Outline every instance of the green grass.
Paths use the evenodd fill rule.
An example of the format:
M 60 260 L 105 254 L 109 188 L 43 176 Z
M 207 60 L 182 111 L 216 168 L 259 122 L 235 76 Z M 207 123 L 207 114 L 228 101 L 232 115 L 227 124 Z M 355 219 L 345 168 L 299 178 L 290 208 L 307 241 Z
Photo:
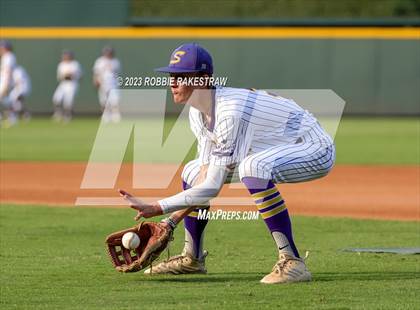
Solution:
M 310 250 L 308 265 L 313 274 L 314 282 L 279 286 L 266 286 L 259 284 L 260 278 L 271 269 L 276 257 L 273 243 L 262 221 L 214 221 L 209 223 L 206 239 L 206 248 L 210 253 L 207 261 L 208 275 L 147 277 L 140 273 L 130 274 L 120 274 L 113 270 L 104 249 L 104 238 L 108 233 L 132 225 L 133 211 L 125 208 L 117 209 L 86 208 L 82 207 L 61 208 L 4 205 L 0 207 L 1 225 L 1 309 L 216 309 L 296 309 L 418 309 L 418 297 L 420 293 L 420 255 L 362 254 L 342 252 L 343 247 L 406 247 L 419 246 L 419 224 L 411 222 L 398 222 L 298 217 L 293 218 L 296 241 L 301 251 Z M 171 253 L 177 253 L 182 246 L 183 232 L 181 228 L 176 231 Z
M 356 164 L 420 164 L 420 120 L 413 118 L 344 118 L 341 122 L 336 136 L 337 156 L 337 163 Z M 28 123 L 22 123 L 15 127 L 0 130 L 0 160 L 35 161 L 87 161 L 94 143 L 99 124 L 98 120 L 90 119 L 77 119 L 66 125 L 53 123 L 48 119 L 35 119 Z M 173 154 L 182 150 L 175 149 L 170 152 L 156 154 L 148 153 L 142 154 L 142 159 L 151 162 L 173 162 Z M 148 119 L 150 131 L 146 144 L 160 138 L 158 123 Z M 132 143 L 130 143 L 126 153 L 126 160 L 132 159 Z M 166 128 L 170 127 L 174 120 L 170 119 L 166 124 Z M 193 158 L 194 154 L 190 153 L 186 160 Z M 188 126 L 187 120 L 184 125 Z
M 360 164 L 420 164 L 420 118 L 345 118 L 341 121 L 336 137 L 337 163 Z

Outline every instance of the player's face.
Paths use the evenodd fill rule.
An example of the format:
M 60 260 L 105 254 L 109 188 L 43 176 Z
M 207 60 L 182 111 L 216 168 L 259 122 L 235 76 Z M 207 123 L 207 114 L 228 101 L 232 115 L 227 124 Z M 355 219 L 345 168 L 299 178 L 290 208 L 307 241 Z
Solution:
M 104 52 L 103 56 L 109 59 L 112 59 L 114 57 L 113 52 L 109 51 L 105 51 L 107 52 Z
M 184 85 L 181 83 L 177 82 L 178 78 L 182 78 L 195 76 L 198 74 L 194 73 L 185 73 L 181 74 L 172 74 L 169 76 L 173 77 L 174 82 L 171 86 L 171 89 L 173 97 L 173 101 L 177 104 L 185 104 L 188 100 L 196 87 L 189 85 Z
M 62 57 L 62 61 L 68 62 L 72 60 L 72 59 L 71 55 L 67 54 L 63 54 Z

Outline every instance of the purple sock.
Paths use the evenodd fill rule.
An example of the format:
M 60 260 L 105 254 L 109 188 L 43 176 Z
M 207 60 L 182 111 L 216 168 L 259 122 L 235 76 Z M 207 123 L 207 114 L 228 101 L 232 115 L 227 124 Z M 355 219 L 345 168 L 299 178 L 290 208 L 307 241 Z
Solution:
M 189 253 L 193 258 L 199 259 L 203 257 L 203 250 L 202 246 L 203 244 L 204 230 L 208 222 L 208 219 L 197 219 L 199 209 L 208 211 L 209 207 L 204 208 L 196 209 L 184 218 L 185 238 L 184 253 Z M 191 187 L 187 183 L 183 182 L 183 187 L 185 191 L 187 189 Z
M 294 255 L 299 258 L 299 254 L 293 240 L 291 224 L 290 218 L 284 201 L 279 192 L 272 181 L 251 177 L 245 177 L 241 180 L 246 186 L 253 197 L 260 213 L 272 235 L 280 252 L 288 252 Z

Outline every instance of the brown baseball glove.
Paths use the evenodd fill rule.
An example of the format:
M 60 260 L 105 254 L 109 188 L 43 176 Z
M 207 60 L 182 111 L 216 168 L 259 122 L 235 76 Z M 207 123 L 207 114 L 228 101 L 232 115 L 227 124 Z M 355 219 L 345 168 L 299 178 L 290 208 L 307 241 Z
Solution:
M 152 262 L 158 258 L 161 253 L 172 239 L 173 231 L 169 226 L 168 228 L 160 223 L 150 222 L 145 221 L 131 228 L 110 234 L 106 239 L 106 243 L 109 256 L 116 270 L 120 272 L 137 272 L 149 266 Z M 137 234 L 140 239 L 140 244 L 135 250 L 129 250 L 123 247 L 122 242 L 122 236 L 128 232 L 132 232 Z

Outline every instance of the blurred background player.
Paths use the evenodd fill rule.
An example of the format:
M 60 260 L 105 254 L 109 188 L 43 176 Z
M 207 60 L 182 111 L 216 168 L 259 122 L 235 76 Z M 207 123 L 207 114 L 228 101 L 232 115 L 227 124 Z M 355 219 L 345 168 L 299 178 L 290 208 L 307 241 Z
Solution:
M 66 122 L 70 121 L 72 117 L 72 110 L 74 102 L 74 99 L 78 89 L 79 81 L 82 75 L 82 71 L 79 62 L 75 60 L 73 52 L 64 49 L 61 60 L 57 68 L 57 79 L 59 84 L 53 96 L 54 109 L 53 120 L 60 121 L 62 120 Z
M 13 87 L 10 93 L 9 98 L 11 107 L 16 116 L 21 116 L 25 120 L 30 120 L 30 114 L 25 105 L 25 100 L 29 95 L 31 91 L 31 81 L 29 76 L 26 70 L 21 66 L 17 65 L 13 71 L 12 75 Z
M 98 91 L 98 98 L 103 114 L 102 119 L 106 122 L 119 122 L 121 118 L 119 107 L 119 95 L 117 78 L 121 71 L 120 61 L 115 56 L 115 50 L 111 47 L 107 46 L 102 49 L 102 55 L 95 62 L 93 68 L 93 82 Z
M 0 69 L 0 102 L 4 105 L 5 109 L 5 123 L 6 127 L 14 125 L 17 121 L 17 117 L 13 110 L 9 97 L 9 95 L 13 87 L 13 72 L 16 66 L 16 58 L 12 50 L 12 46 L 10 42 L 5 40 L 0 40 L 0 54 L 1 58 Z

